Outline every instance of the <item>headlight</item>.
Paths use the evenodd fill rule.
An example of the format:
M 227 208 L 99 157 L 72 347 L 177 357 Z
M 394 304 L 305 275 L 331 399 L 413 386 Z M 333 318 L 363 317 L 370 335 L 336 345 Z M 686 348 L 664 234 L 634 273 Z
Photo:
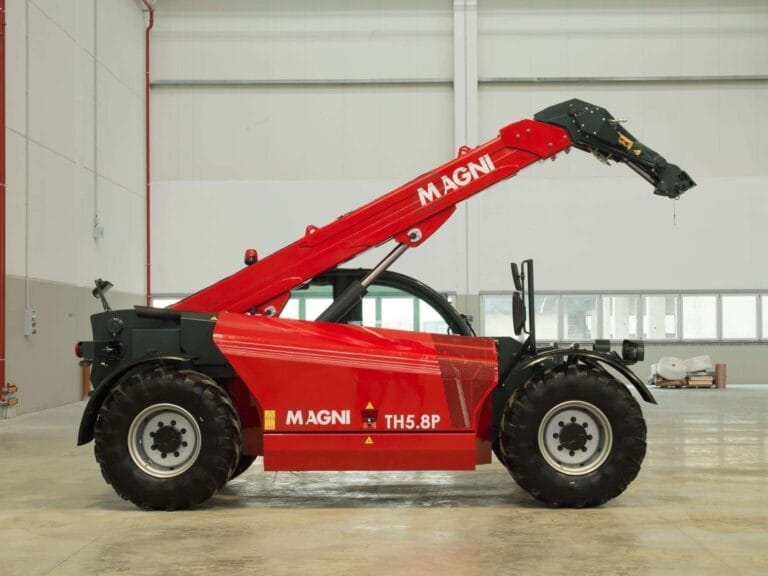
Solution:
M 625 363 L 629 364 L 633 364 L 644 360 L 644 345 L 643 341 L 638 341 L 624 340 L 622 344 L 622 357 Z

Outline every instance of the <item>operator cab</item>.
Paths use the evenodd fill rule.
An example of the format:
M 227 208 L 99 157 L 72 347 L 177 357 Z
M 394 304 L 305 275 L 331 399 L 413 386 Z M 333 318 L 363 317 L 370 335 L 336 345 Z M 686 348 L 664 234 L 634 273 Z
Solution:
M 366 326 L 475 337 L 470 318 L 458 312 L 446 297 L 418 280 L 400 273 L 386 271 L 381 273 L 368 289 L 368 293 L 344 316 L 341 322 Z M 280 317 L 313 320 L 333 301 L 337 299 L 354 282 L 359 281 L 371 272 L 367 269 L 335 268 L 316 277 L 306 284 L 292 291 L 291 299 L 282 312 Z

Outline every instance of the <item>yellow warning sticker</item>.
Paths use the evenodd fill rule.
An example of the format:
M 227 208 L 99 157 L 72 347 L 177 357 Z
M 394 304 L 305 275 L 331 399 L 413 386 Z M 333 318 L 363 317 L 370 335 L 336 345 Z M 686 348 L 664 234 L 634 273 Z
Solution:
M 368 436 L 365 441 L 364 444 L 367 445 L 372 445 L 373 443 L 372 437 Z
M 369 401 L 366 406 L 365 409 L 368 410 L 373 410 L 374 408 L 373 403 Z
M 632 147 L 634 143 L 631 139 L 622 134 L 619 134 L 618 143 L 619 145 L 623 146 L 626 150 L 630 150 Z
M 276 424 L 275 425 L 276 419 L 276 414 L 275 410 L 265 410 L 264 415 L 264 430 L 275 430 Z

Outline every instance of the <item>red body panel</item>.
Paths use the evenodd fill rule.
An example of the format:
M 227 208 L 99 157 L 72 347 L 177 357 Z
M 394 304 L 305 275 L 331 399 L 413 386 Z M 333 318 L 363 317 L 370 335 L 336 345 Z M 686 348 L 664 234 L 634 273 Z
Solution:
M 217 321 L 213 339 L 239 376 L 261 410 L 265 462 L 273 469 L 396 469 L 473 468 L 477 458 L 475 437 L 488 438 L 487 403 L 498 378 L 495 344 L 492 339 L 441 335 L 225 313 Z M 364 441 L 370 436 L 373 442 L 353 448 L 361 434 Z M 348 450 L 338 448 L 338 443 L 351 443 Z M 392 453 L 396 445 L 400 455 Z M 481 461 L 486 457 L 481 449 Z
M 565 131 L 553 125 L 529 120 L 523 120 L 504 127 L 498 137 L 474 149 L 464 148 L 458 157 L 323 227 L 308 226 L 304 237 L 290 245 L 173 305 L 172 309 L 205 312 L 245 312 L 251 310 L 261 313 L 270 305 L 277 307 L 278 298 L 313 277 L 393 238 L 412 247 L 421 244 L 443 224 L 455 209 L 455 205 L 541 159 L 550 157 L 569 147 L 572 142 Z M 433 191 L 437 189 L 426 202 L 418 190 Z M 407 232 L 418 227 L 421 233 L 410 238 Z M 490 169 L 468 170 L 470 164 Z
M 475 468 L 475 435 L 471 433 L 433 433 L 400 434 L 388 433 L 358 433 L 266 434 L 265 439 L 264 469 L 268 471 L 280 470 L 303 471 L 368 470 L 470 470 Z

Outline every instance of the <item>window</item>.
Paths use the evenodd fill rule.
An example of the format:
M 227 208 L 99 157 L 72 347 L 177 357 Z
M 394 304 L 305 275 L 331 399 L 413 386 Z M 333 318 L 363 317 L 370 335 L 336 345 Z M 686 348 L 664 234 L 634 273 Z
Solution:
M 381 297 L 381 314 L 376 323 L 376 327 L 406 330 L 414 330 L 414 299 L 410 297 Z
M 418 300 L 419 305 L 418 310 L 419 314 L 418 321 L 418 331 L 439 334 L 444 334 L 448 333 L 448 325 L 441 315 L 430 305 L 422 300 Z
M 572 341 L 591 340 L 597 337 L 596 331 L 597 327 L 597 296 L 589 295 L 565 295 L 563 298 L 563 316 L 564 320 L 563 329 L 563 338 L 568 341 Z
M 482 295 L 483 334 L 487 336 L 510 336 L 515 337 L 514 330 L 511 293 L 503 295 Z M 551 342 L 559 340 L 559 295 L 536 295 L 535 302 L 536 336 L 538 341 L 546 341 Z M 526 306 L 528 305 L 526 296 Z
M 300 301 L 292 297 L 286 304 L 282 311 L 280 315 L 281 318 L 296 319 L 300 319 Z
M 535 318 L 536 338 L 540 341 L 557 341 L 559 337 L 559 298 L 557 295 L 537 295 L 535 298 Z
M 290 299 L 279 316 L 285 318 L 314 320 L 332 303 L 332 288 L 329 286 L 314 286 L 310 285 L 293 291 Z
M 638 334 L 638 313 L 639 297 L 636 295 L 618 295 L 614 296 L 603 296 L 602 300 L 603 320 L 603 328 L 601 337 L 613 340 L 621 340 L 627 338 L 637 338 Z
M 304 301 L 304 318 L 308 320 L 314 320 L 333 302 L 332 291 L 330 287 L 312 287 L 305 296 Z
M 712 340 L 717 339 L 717 298 L 713 295 L 682 295 L 682 314 L 683 324 L 682 333 L 683 339 L 690 340 Z
M 366 326 L 444 334 L 448 333 L 448 324 L 438 311 L 425 301 L 410 293 L 397 288 L 373 284 L 362 301 L 362 321 L 349 322 Z M 331 304 L 333 288 L 329 285 L 310 285 L 293 291 L 290 299 L 280 315 L 282 318 L 314 320 Z
M 641 337 L 653 341 L 666 340 L 701 341 L 768 340 L 768 293 L 746 294 L 724 292 L 717 294 L 537 294 L 534 302 L 537 340 L 544 343 L 586 341 L 602 338 L 616 341 Z M 440 334 L 451 333 L 444 317 L 428 303 L 410 292 L 389 286 L 373 285 L 362 302 L 362 324 L 366 326 L 410 330 Z M 295 290 L 280 316 L 284 318 L 313 320 L 331 304 L 333 288 L 329 285 L 310 285 Z M 481 298 L 483 336 L 514 336 L 511 294 L 483 294 Z M 186 296 L 179 294 L 162 294 L 152 298 L 152 306 L 160 308 L 170 306 Z M 455 301 L 455 295 L 445 295 L 449 302 Z
M 504 295 L 486 295 L 482 296 L 483 331 L 486 336 L 513 336 L 514 332 L 512 312 L 512 294 Z
M 651 340 L 656 340 L 673 339 L 677 338 L 677 317 L 678 313 L 677 300 L 676 296 L 672 295 L 649 295 L 643 297 L 643 338 Z
M 377 310 L 377 303 L 375 298 L 368 297 L 363 299 L 362 306 L 362 324 L 365 326 L 374 327 L 376 326 Z
M 768 340 L 768 295 L 762 295 L 761 298 L 762 322 L 762 332 L 761 330 L 762 339 Z
M 757 336 L 757 297 L 753 295 L 723 295 L 721 300 L 722 304 L 722 335 L 723 339 L 755 339 Z

